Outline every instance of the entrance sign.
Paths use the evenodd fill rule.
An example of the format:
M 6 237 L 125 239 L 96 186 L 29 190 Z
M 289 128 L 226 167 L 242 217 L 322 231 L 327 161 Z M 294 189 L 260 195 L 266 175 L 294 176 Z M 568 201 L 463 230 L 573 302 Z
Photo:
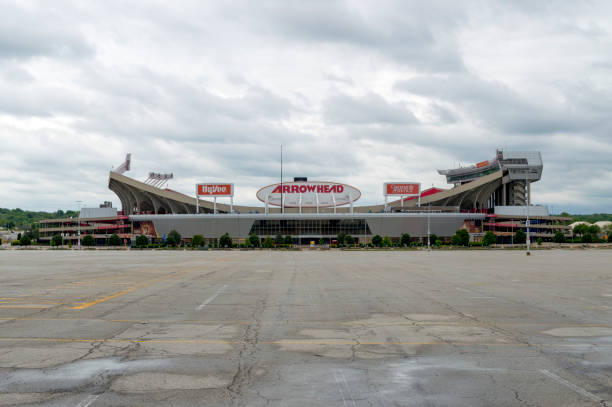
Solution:
M 383 183 L 383 193 L 385 197 L 385 211 L 387 211 L 388 201 L 388 196 L 400 196 L 401 206 L 403 208 L 404 197 L 418 197 L 418 206 L 420 206 L 421 183 L 415 182 L 402 182 L 400 183 Z
M 216 214 L 217 212 L 216 207 L 216 203 L 217 197 L 230 197 L 230 214 L 233 210 L 234 183 L 201 183 L 196 185 L 196 213 L 199 213 L 199 196 L 206 196 L 213 197 L 214 202 L 213 207 L 213 213 Z
M 356 188 L 346 184 L 332 182 L 310 181 L 299 181 L 295 182 L 279 183 L 261 188 L 257 193 L 257 198 L 266 204 L 266 212 L 268 212 L 268 205 L 279 206 L 293 208 L 299 208 L 301 213 L 301 208 L 317 208 L 317 213 L 319 208 L 333 207 L 335 212 L 336 207 L 344 205 L 351 204 L 360 198 L 361 192 Z

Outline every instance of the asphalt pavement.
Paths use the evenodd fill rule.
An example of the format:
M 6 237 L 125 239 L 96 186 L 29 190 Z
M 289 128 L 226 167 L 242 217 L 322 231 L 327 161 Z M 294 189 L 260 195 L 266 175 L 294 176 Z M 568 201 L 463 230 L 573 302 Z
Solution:
M 91 251 L 59 251 L 1 250 L 0 255 L 0 405 L 91 406 L 346 406 L 612 406 L 612 250 L 535 250 L 530 257 L 517 250 L 413 251 Z

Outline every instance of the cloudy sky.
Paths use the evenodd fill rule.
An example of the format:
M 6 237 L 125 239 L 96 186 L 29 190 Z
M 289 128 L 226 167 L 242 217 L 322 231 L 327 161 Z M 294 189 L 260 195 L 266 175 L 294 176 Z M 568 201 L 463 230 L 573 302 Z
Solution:
M 285 175 L 346 182 L 362 190 L 361 203 L 382 202 L 382 182 L 397 180 L 421 181 L 424 186 L 448 187 L 436 170 L 493 158 L 496 148 L 511 150 L 541 150 L 544 161 L 543 179 L 532 187 L 535 202 L 554 206 L 554 212 L 612 212 L 612 1 L 354 1 L 224 1 L 220 2 L 114 1 L 93 2 L 0 0 L 0 207 L 48 210 L 75 208 L 79 199 L 91 207 L 105 200 L 119 201 L 107 187 L 108 172 L 132 152 L 133 169 L 125 174 L 143 181 L 149 171 L 175 173 L 171 188 L 191 195 L 196 182 L 228 181 L 236 183 L 236 203 L 256 204 L 255 191 L 279 179 L 279 144 L 284 144 Z

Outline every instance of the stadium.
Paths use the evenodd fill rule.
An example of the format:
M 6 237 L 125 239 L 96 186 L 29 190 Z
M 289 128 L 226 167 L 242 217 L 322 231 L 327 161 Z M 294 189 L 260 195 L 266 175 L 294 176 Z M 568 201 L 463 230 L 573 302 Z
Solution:
M 569 236 L 568 218 L 550 215 L 546 207 L 531 204 L 531 183 L 541 180 L 543 165 L 540 151 L 507 151 L 497 150 L 493 158 L 468 166 L 437 171 L 453 186 L 447 189 L 433 188 L 421 190 L 419 182 L 382 183 L 384 202 L 374 205 L 357 205 L 361 192 L 355 187 L 338 182 L 310 181 L 305 177 L 295 177 L 293 181 L 264 186 L 256 194 L 262 206 L 233 205 L 234 187 L 232 183 L 195 185 L 195 194 L 189 195 L 164 187 L 175 175 L 151 173 L 145 181 L 139 181 L 124 174 L 132 167 L 130 153 L 124 163 L 109 173 L 108 186 L 121 201 L 120 211 L 107 203 L 98 208 L 83 208 L 79 219 L 57 219 L 41 221 L 41 239 L 49 241 L 54 234 L 61 234 L 65 240 L 75 242 L 90 233 L 98 244 L 102 244 L 115 233 L 127 243 L 137 235 L 144 234 L 154 241 L 163 239 L 172 230 L 177 230 L 187 242 L 195 235 L 202 235 L 207 243 L 214 244 L 226 232 L 237 243 L 244 242 L 252 233 L 260 237 L 291 236 L 296 245 L 322 241 L 329 243 L 341 233 L 353 236 L 356 242 L 368 244 L 375 235 L 386 236 L 396 242 L 405 232 L 415 240 L 423 242 L 431 233 L 446 241 L 459 229 L 467 229 L 473 241 L 479 241 L 487 230 L 491 230 L 501 243 L 511 243 L 516 231 L 530 229 L 531 238 L 550 241 L 558 230 Z M 229 198 L 221 202 L 216 198 Z

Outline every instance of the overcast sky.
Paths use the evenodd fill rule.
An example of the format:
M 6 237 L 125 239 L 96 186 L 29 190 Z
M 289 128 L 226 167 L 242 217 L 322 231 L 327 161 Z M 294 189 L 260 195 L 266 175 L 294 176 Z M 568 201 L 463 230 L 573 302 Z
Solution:
M 109 170 L 121 164 L 127 152 L 132 152 L 132 170 L 125 174 L 143 181 L 149 171 L 175 173 L 170 188 L 192 195 L 195 182 L 235 182 L 237 204 L 256 204 L 256 190 L 279 179 L 279 144 L 284 146 L 284 175 L 350 183 L 362 191 L 361 203 L 382 202 L 383 181 L 421 181 L 423 186 L 449 187 L 436 170 L 493 159 L 496 147 L 508 150 L 541 150 L 544 162 L 543 179 L 532 186 L 534 202 L 554 206 L 554 212 L 612 212 L 612 1 L 354 1 L 183 1 L 97 1 L 0 1 L 0 207 L 48 210 L 75 208 L 77 199 L 92 207 L 107 199 L 120 206 L 118 199 L 107 187 Z

